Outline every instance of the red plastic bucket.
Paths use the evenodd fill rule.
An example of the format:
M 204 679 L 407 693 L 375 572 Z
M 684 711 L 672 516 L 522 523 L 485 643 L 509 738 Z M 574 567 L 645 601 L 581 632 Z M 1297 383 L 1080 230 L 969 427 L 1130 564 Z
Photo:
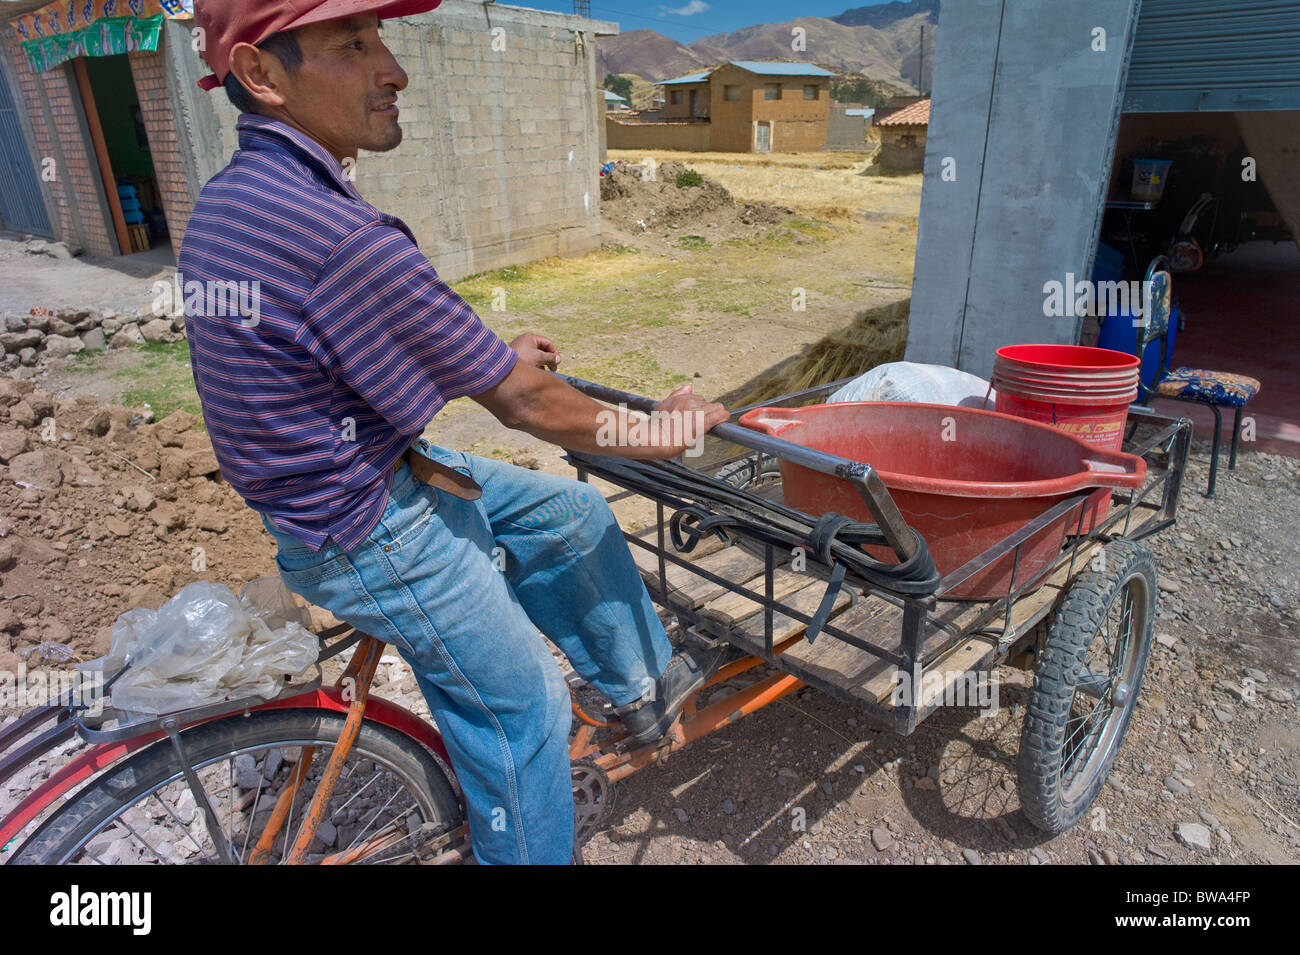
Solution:
M 992 384 L 997 393 L 996 411 L 1051 425 L 1102 450 L 1121 451 L 1128 407 L 1137 397 L 1141 363 L 1136 355 L 1108 349 L 1080 346 L 1025 344 L 1002 347 L 996 354 Z M 1111 495 L 1108 489 L 1094 493 L 1084 528 L 1090 531 L 1109 511 Z
M 1098 449 L 1051 427 L 993 411 L 917 403 L 851 402 L 796 408 L 759 408 L 742 415 L 740 424 L 795 443 L 873 466 L 891 493 L 905 520 L 925 538 L 941 575 L 957 569 L 1067 497 L 1091 487 L 1134 488 L 1145 479 L 1145 461 L 1137 456 Z M 874 519 L 852 485 L 845 480 L 781 460 L 784 502 L 813 516 L 833 511 L 866 522 Z M 1014 581 L 1017 589 L 1039 583 L 1059 553 L 1066 533 L 1076 529 L 1080 512 L 1075 509 L 1030 537 L 1024 544 Z M 992 599 L 1006 595 L 1012 583 L 1014 554 L 1008 554 L 946 593 L 946 599 Z M 896 560 L 888 548 L 870 547 L 866 550 L 879 560 Z
M 992 383 L 997 393 L 996 411 L 1048 424 L 1103 450 L 1121 451 L 1128 406 L 1137 398 L 1140 367 L 1138 356 L 1112 350 L 1080 346 L 1046 345 L 1012 345 L 997 350 Z

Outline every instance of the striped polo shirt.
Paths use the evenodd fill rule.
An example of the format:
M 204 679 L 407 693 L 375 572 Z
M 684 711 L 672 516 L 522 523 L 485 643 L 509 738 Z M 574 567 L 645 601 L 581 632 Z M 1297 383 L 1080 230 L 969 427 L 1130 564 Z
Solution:
M 204 186 L 186 229 L 178 264 L 193 373 L 205 420 L 222 475 L 252 508 L 267 515 L 274 525 L 317 550 L 330 538 L 347 551 L 362 542 L 383 513 L 399 458 L 447 401 L 491 389 L 509 374 L 517 357 L 439 277 L 402 221 L 380 212 L 361 198 L 339 161 L 312 139 L 280 122 L 245 113 L 238 120 L 239 147 L 226 167 Z

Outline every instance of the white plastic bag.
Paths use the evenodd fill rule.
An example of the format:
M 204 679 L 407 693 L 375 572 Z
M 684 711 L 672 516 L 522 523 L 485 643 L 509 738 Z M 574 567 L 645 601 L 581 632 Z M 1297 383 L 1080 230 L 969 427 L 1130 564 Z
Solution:
M 878 366 L 843 386 L 828 399 L 828 403 L 868 401 L 913 402 L 993 409 L 996 396 L 985 379 L 950 367 L 912 362 L 894 362 Z
M 286 676 L 297 677 L 317 662 L 320 641 L 307 627 L 311 620 L 305 608 L 298 606 L 278 576 L 260 578 L 247 585 L 239 598 L 225 585 L 204 581 L 189 584 L 156 611 L 140 608 L 124 612 L 113 625 L 110 653 L 78 668 L 103 670 L 108 677 L 117 672 L 130 656 L 131 667 L 111 686 L 111 705 L 132 712 L 159 714 L 240 697 L 274 697 L 283 687 Z

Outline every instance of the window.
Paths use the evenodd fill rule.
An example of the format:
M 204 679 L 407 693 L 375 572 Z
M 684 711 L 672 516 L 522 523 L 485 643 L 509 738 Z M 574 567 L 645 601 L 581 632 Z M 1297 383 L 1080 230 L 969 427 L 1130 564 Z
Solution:
M 724 100 L 731 102 L 738 102 L 741 98 L 739 85 L 724 85 Z
M 803 85 L 803 100 L 817 100 L 819 93 L 819 87 L 815 84 Z
M 683 101 L 683 91 L 679 90 L 672 90 L 670 94 L 670 103 L 673 105 L 681 105 Z
M 901 134 L 899 141 L 899 147 L 905 149 L 911 149 L 917 147 L 917 137 L 913 134 Z
M 769 83 L 765 84 L 764 97 L 765 100 L 781 100 L 781 83 Z

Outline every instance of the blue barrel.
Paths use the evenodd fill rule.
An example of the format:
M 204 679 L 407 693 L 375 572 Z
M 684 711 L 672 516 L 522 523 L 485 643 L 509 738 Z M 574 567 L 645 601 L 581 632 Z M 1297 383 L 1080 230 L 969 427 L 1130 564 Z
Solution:
M 1100 316 L 1101 327 L 1097 347 L 1123 352 L 1131 355 L 1136 353 L 1137 336 L 1138 330 L 1134 325 L 1131 312 L 1121 307 L 1115 315 Z M 1158 341 L 1152 341 L 1147 345 L 1142 357 L 1141 378 L 1143 385 L 1149 388 L 1153 385 L 1161 364 Z M 1166 339 L 1166 359 L 1172 368 L 1172 359 L 1180 316 L 1178 306 L 1174 304 L 1171 311 L 1168 333 Z

